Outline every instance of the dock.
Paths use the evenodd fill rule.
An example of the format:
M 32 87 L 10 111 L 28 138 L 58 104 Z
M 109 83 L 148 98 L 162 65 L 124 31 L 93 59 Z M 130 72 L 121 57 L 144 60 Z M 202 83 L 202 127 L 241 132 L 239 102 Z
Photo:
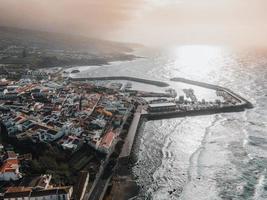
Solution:
M 107 76 L 105 77 L 96 77 L 78 78 L 69 78 L 70 80 L 75 81 L 93 81 L 114 80 L 124 80 L 138 82 L 142 83 L 156 86 L 161 87 L 167 87 L 170 85 L 166 83 L 165 82 L 152 80 L 144 79 L 135 77 L 121 76 Z

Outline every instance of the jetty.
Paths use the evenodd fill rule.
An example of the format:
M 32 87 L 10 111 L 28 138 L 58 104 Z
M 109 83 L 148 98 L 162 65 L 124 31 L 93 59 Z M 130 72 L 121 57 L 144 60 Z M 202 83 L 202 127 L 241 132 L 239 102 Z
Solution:
M 135 77 L 121 76 L 106 76 L 104 77 L 92 77 L 82 78 L 70 77 L 69 80 L 74 81 L 93 81 L 114 80 L 124 80 L 137 82 L 147 84 L 156 86 L 161 87 L 168 87 L 169 85 L 170 84 L 160 81 L 159 81 L 144 79 Z

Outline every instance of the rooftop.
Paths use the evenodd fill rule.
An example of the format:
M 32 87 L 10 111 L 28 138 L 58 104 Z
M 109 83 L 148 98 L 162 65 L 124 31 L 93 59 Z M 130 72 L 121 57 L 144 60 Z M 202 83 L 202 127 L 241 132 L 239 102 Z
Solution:
M 110 131 L 102 138 L 102 139 L 100 143 L 100 146 L 107 148 L 111 148 L 110 147 L 112 144 L 115 137 L 116 136 L 114 132 Z

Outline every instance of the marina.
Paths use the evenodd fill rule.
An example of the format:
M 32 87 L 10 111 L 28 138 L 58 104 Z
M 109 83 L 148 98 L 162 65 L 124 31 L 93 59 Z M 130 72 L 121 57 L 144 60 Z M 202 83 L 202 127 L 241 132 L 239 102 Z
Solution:
M 112 81 L 118 81 L 115 83 L 106 83 L 113 88 L 117 88 L 117 90 L 128 93 L 136 96 L 135 100 L 138 105 L 136 109 L 130 126 L 115 168 L 115 174 L 113 175 L 113 179 L 108 179 L 114 191 L 113 195 L 120 194 L 131 198 L 131 192 L 125 195 L 126 191 L 135 191 L 137 187 L 132 178 L 131 172 L 129 170 L 129 163 L 135 162 L 132 154 L 132 150 L 140 124 L 149 120 L 157 120 L 171 118 L 176 118 L 189 116 L 208 115 L 227 112 L 240 112 L 253 107 L 251 103 L 229 89 L 223 87 L 181 78 L 171 79 L 171 81 L 176 82 L 185 83 L 188 88 L 180 89 L 178 93 L 177 90 L 172 88 L 164 89 L 157 89 L 154 91 L 140 91 L 140 89 L 144 89 L 144 87 L 136 87 L 135 82 L 141 81 L 142 84 L 152 84 L 152 86 L 167 87 L 171 85 L 169 84 L 157 81 L 139 79 L 123 76 L 125 77 L 104 77 L 104 80 Z M 195 91 L 194 86 L 208 90 L 213 93 L 209 100 L 205 100 L 205 96 L 200 98 L 198 96 L 198 91 Z M 85 81 L 100 81 L 102 77 L 93 78 L 91 77 Z M 119 192 L 117 187 L 122 188 L 123 193 Z M 106 86 L 105 81 L 101 85 Z M 120 195 L 118 198 L 122 198 Z

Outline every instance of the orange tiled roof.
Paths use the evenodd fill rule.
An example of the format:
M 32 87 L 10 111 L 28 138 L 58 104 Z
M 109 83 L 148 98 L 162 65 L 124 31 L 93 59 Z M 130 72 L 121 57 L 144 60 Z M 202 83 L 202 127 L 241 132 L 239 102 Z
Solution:
M 32 191 L 32 189 L 28 187 L 20 186 L 18 187 L 9 187 L 7 191 L 5 192 L 9 193 L 20 192 Z
M 111 131 L 109 132 L 105 135 L 101 141 L 100 146 L 102 146 L 106 148 L 109 148 L 111 145 L 115 137 L 115 133 L 114 133 Z
M 1 173 L 10 172 L 15 172 L 18 167 L 18 159 L 7 159 L 9 160 L 5 160 L 3 165 L 0 167 L 0 171 Z

